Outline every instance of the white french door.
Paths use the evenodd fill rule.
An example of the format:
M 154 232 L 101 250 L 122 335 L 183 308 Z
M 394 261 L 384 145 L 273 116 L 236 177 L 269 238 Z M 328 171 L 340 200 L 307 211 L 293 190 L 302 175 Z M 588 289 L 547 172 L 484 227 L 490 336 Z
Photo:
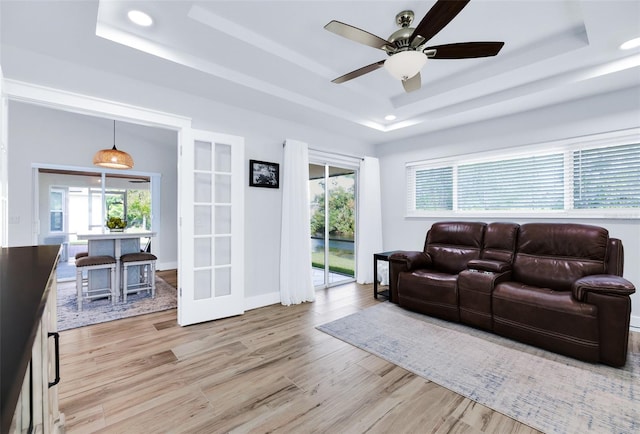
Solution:
M 236 315 L 244 313 L 243 251 L 244 211 L 244 138 L 198 130 L 183 130 L 183 143 L 179 160 L 179 202 L 181 231 L 178 271 L 179 287 L 178 310 L 178 323 L 182 326 Z

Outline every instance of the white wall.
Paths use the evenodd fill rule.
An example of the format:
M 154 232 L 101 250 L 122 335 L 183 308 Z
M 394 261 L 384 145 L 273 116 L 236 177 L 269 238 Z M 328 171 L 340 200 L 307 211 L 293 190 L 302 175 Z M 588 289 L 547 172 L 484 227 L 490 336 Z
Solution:
M 113 123 L 108 120 L 12 101 L 9 105 L 8 134 L 9 146 L 9 246 L 32 245 L 33 205 L 32 164 L 53 164 L 83 168 L 92 167 L 92 158 L 97 150 L 113 146 Z M 116 127 L 116 145 L 130 153 L 135 161 L 134 171 L 161 173 L 160 235 L 160 249 L 155 251 L 158 256 L 158 269 L 177 265 L 177 215 L 175 205 L 177 201 L 177 137 L 175 132 L 136 125 L 125 125 L 119 122 Z M 44 220 L 41 232 L 45 232 L 46 224 Z
M 405 162 L 416 161 L 549 142 L 568 138 L 631 128 L 640 126 L 640 89 L 634 88 L 615 92 L 507 117 L 441 131 L 404 141 L 384 144 L 377 147 L 381 168 L 384 250 L 421 250 L 427 229 L 436 221 L 445 220 L 444 218 L 406 218 L 406 199 Z M 625 250 L 625 268 L 624 277 L 632 281 L 638 290 L 632 297 L 632 325 L 640 328 L 640 236 L 640 221 L 631 219 L 589 219 L 571 220 L 564 219 L 560 221 L 598 225 L 609 229 L 610 236 L 622 239 Z M 551 220 L 547 219 L 500 219 L 488 217 L 467 220 L 487 221 L 513 221 L 519 223 Z M 446 220 L 466 220 L 452 216 Z
M 89 68 L 33 53 L 16 50 L 5 50 L 2 57 L 9 56 L 12 67 L 4 76 L 8 79 L 14 79 L 135 105 L 191 118 L 194 128 L 245 137 L 246 179 L 245 194 L 245 296 L 251 300 L 247 304 L 252 307 L 276 302 L 279 289 L 279 258 L 280 254 L 281 190 L 248 187 L 248 160 L 253 159 L 281 163 L 281 173 L 287 168 L 282 166 L 282 144 L 287 137 L 308 143 L 311 148 L 360 155 L 372 155 L 374 151 L 373 145 L 333 134 L 332 132 L 268 116 L 166 88 Z M 14 210 L 10 204 L 10 214 L 29 212 L 19 206 Z M 82 158 L 88 162 L 92 155 L 85 154 Z M 17 182 L 26 181 L 23 176 Z

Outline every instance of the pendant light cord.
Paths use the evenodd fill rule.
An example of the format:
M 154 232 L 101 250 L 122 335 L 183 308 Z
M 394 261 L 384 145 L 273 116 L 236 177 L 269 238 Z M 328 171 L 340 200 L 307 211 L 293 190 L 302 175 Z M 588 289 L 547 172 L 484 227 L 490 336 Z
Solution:
M 113 148 L 111 149 L 116 150 L 117 148 L 116 149 L 115 135 L 115 124 L 116 122 L 114 118 L 113 125 Z

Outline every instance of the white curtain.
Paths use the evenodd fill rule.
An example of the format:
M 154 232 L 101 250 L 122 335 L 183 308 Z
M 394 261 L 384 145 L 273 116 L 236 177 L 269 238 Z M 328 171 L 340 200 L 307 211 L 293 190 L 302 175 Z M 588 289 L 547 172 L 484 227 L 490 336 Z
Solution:
M 357 282 L 362 284 L 371 283 L 378 276 L 373 276 L 373 254 L 381 252 L 383 247 L 382 236 L 382 221 L 379 160 L 373 157 L 364 157 L 360 166 L 358 223 L 357 224 L 358 235 L 357 256 L 358 260 L 357 267 Z
M 286 306 L 315 300 L 315 293 L 312 277 L 311 252 L 309 191 L 308 187 L 309 177 L 308 147 L 306 143 L 288 139 L 285 143 L 283 165 L 283 187 L 280 266 L 280 289 L 281 303 Z

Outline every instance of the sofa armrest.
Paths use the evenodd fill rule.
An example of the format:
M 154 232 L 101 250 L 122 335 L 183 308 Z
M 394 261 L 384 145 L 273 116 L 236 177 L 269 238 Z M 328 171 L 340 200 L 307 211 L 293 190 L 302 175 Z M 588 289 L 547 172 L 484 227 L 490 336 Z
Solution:
M 389 284 L 390 292 L 389 302 L 398 303 L 398 277 L 401 272 L 411 271 L 413 269 L 428 267 L 431 263 L 431 258 L 428 254 L 421 252 L 406 251 L 393 253 L 389 258 L 390 272 L 390 280 Z
M 600 362 L 613 366 L 622 366 L 626 363 L 631 309 L 631 300 L 629 296 L 635 292 L 633 284 L 625 279 L 615 275 L 590 275 L 577 280 L 572 284 L 572 294 L 575 299 L 593 305 L 597 308 L 600 354 Z
M 494 260 L 472 259 L 467 264 L 467 269 L 489 272 L 502 273 L 511 270 L 511 264 L 507 262 Z
M 432 262 L 431 258 L 429 254 L 424 252 L 411 251 L 395 252 L 389 257 L 389 261 L 393 263 L 400 264 L 404 264 L 406 268 L 406 271 L 409 271 L 422 268 L 428 268 Z
M 635 292 L 635 288 L 633 284 L 624 278 L 614 275 L 606 275 L 596 275 L 586 276 L 575 281 L 572 286 L 573 297 L 577 300 L 584 301 L 588 293 L 595 293 L 603 295 L 620 296 L 629 296 Z

